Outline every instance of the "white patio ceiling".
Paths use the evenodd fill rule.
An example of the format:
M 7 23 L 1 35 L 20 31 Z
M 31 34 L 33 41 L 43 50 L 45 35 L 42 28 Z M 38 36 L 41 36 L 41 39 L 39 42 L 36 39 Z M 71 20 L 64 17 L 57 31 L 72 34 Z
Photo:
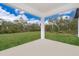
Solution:
M 6 3 L 6 5 L 12 6 L 12 7 L 21 9 L 22 10 L 27 11 L 31 13 L 36 15 L 45 16 L 53 14 L 58 12 L 67 10 L 73 8 L 79 7 L 79 4 L 75 3 Z

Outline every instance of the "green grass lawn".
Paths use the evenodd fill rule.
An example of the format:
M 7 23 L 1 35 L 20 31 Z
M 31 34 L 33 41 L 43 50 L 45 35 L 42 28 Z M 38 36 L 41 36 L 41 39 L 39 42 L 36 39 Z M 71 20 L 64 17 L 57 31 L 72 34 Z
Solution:
M 18 33 L 6 34 L 0 34 L 0 51 L 5 49 L 13 47 L 19 45 L 26 43 L 31 41 L 36 40 L 40 38 L 40 32 L 24 32 L 22 33 Z
M 46 32 L 46 38 L 48 39 L 57 41 L 70 44 L 79 46 L 79 38 L 76 36 L 71 34 L 61 33 L 56 33 Z

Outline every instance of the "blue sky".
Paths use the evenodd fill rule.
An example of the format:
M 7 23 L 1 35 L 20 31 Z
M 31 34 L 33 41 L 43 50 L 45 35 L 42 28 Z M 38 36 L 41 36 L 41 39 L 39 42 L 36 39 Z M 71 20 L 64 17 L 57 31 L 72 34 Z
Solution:
M 45 20 L 51 19 L 55 19 L 54 20 L 58 18 L 56 17 L 62 16 L 66 15 L 64 16 L 70 16 L 72 19 L 74 16 L 76 11 L 76 7 L 75 9 L 71 9 L 67 11 L 54 14 L 52 12 L 52 15 L 48 16 L 45 17 Z M 7 12 L 9 12 L 9 13 L 14 15 L 17 16 L 18 16 L 21 11 L 19 10 L 16 12 L 15 10 L 17 9 L 10 6 L 8 6 L 2 3 L 0 3 L 0 7 L 3 7 L 1 8 Z M 32 14 L 28 12 L 24 12 L 24 14 L 28 19 L 29 20 L 39 20 L 41 18 L 39 16 L 35 15 Z
M 71 9 L 64 12 L 60 12 L 49 16 L 45 17 L 45 21 L 46 20 L 50 19 L 57 20 L 57 17 L 62 16 L 69 16 L 70 18 L 74 18 L 76 11 L 76 7 L 75 9 Z
M 20 10 L 16 11 L 18 12 L 14 11 L 17 9 L 10 6 L 8 6 L 2 3 L 0 3 L 0 8 L 1 6 L 4 11 L 5 9 L 5 11 L 10 13 L 11 14 L 15 14 L 13 15 L 18 16 L 20 12 Z M 24 15 L 30 20 L 33 18 L 37 20 L 38 19 L 39 21 L 40 17 L 32 14 L 28 12 L 24 12 Z

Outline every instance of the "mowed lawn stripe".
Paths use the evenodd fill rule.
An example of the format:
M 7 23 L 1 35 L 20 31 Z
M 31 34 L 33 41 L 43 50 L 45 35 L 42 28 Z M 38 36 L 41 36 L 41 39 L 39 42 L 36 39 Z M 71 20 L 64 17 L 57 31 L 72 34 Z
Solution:
M 25 32 L 21 33 L 17 33 L 7 34 L 0 34 L 0 51 L 8 48 L 16 46 L 22 44 L 35 40 L 39 39 L 40 37 L 40 32 Z
M 57 41 L 66 43 L 79 46 L 79 38 L 75 35 L 64 33 L 56 33 L 46 32 L 46 38 L 48 39 Z

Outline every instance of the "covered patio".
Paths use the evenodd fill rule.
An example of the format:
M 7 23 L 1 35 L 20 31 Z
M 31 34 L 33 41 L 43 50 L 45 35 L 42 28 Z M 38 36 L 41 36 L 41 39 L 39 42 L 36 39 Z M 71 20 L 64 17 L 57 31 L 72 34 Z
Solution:
M 42 3 L 38 3 L 40 4 L 34 3 L 6 3 L 4 4 L 18 9 L 19 9 L 23 11 L 29 12 L 30 13 L 41 17 L 41 21 L 40 19 L 41 22 L 40 39 L 38 39 L 38 40 L 23 44 L 12 48 L 1 51 L 0 53 L 1 57 L 3 55 L 8 56 L 6 55 L 13 56 L 11 55 L 19 56 L 32 55 L 30 56 L 36 55 L 34 56 L 38 55 L 36 56 L 42 55 L 40 56 L 52 55 L 50 56 L 55 55 L 59 55 L 57 56 L 62 55 L 69 55 L 67 56 L 71 55 L 69 56 L 74 55 L 79 55 L 79 47 L 77 46 L 67 44 L 55 41 L 49 40 L 49 39 L 45 37 L 45 32 L 46 34 L 45 30 L 46 32 L 45 27 L 45 17 L 48 16 L 61 12 L 64 12 L 70 9 L 77 8 L 79 8 L 79 4 L 75 3 L 74 4 L 72 3 L 44 3 L 46 4 Z M 79 36 L 79 17 L 78 19 L 79 15 L 78 16 L 79 12 L 77 12 L 78 14 L 77 13 L 78 18 L 77 16 L 78 20 L 78 26 L 77 39 Z

